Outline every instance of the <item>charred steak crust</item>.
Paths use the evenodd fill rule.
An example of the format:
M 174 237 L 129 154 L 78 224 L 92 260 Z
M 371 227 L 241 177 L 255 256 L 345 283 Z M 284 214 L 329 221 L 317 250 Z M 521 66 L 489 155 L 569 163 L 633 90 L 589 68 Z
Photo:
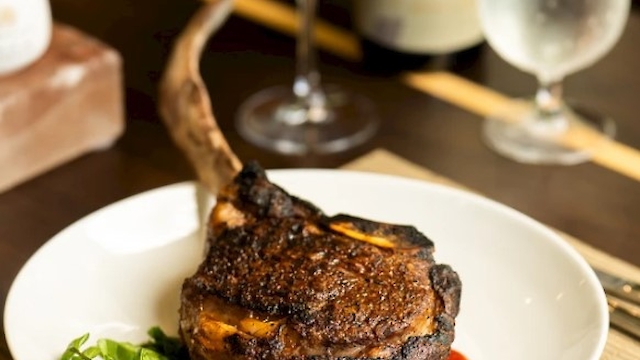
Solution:
M 180 329 L 194 360 L 229 359 L 315 359 L 319 360 L 348 359 L 396 359 L 434 360 L 447 358 L 454 335 L 454 319 L 458 312 L 461 284 L 456 273 L 449 266 L 435 264 L 433 243 L 413 227 L 379 223 L 346 215 L 327 216 L 311 203 L 292 196 L 268 181 L 265 172 L 255 163 L 249 163 L 220 194 L 210 220 L 207 255 L 196 273 L 183 283 Z

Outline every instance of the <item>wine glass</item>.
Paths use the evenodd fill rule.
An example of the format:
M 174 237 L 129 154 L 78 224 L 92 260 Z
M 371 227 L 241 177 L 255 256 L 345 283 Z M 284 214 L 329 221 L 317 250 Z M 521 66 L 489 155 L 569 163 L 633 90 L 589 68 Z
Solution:
M 301 23 L 296 46 L 296 74 L 292 88 L 284 86 L 268 88 L 253 95 L 239 108 L 236 126 L 239 132 L 247 141 L 279 153 L 299 155 L 310 153 L 329 153 L 342 151 L 365 142 L 374 134 L 378 126 L 378 120 L 372 102 L 363 96 L 349 92 L 336 86 L 321 87 L 319 72 L 316 67 L 313 26 L 318 0 L 296 0 Z
M 604 56 L 614 46 L 624 29 L 630 8 L 630 0 L 478 0 L 481 23 L 488 43 L 504 59 L 519 69 L 536 75 L 540 86 L 533 100 L 518 102 L 487 118 L 484 124 L 483 133 L 485 142 L 500 154 L 523 163 L 571 165 L 589 160 L 594 149 L 606 139 L 614 137 L 615 125 L 611 119 L 585 107 L 577 105 L 568 106 L 562 99 L 562 81 L 565 76 L 588 67 Z M 572 134 L 588 134 L 575 141 L 567 141 Z

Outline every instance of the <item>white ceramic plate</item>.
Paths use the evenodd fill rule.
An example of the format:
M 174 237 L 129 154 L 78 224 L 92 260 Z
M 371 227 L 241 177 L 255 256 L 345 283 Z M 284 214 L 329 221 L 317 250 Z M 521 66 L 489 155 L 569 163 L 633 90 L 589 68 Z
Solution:
M 604 294 L 594 274 L 579 255 L 550 230 L 524 215 L 497 203 L 468 193 L 422 182 L 380 175 L 330 170 L 278 170 L 269 172 L 271 179 L 291 192 L 312 201 L 330 214 L 341 212 L 383 221 L 414 225 L 436 243 L 436 260 L 452 265 L 463 281 L 461 312 L 457 319 L 455 348 L 472 360 L 516 359 L 521 360 L 559 359 L 568 360 L 597 360 L 603 350 L 608 327 L 608 315 Z M 202 257 L 202 241 L 197 231 L 197 219 L 193 183 L 182 183 L 157 189 L 117 202 L 78 221 L 47 242 L 23 267 L 11 288 L 5 307 L 5 332 L 10 349 L 16 360 L 55 360 L 70 340 L 89 331 L 93 338 L 106 337 L 137 342 L 144 340 L 149 327 L 159 325 L 175 335 L 181 281 L 194 272 Z

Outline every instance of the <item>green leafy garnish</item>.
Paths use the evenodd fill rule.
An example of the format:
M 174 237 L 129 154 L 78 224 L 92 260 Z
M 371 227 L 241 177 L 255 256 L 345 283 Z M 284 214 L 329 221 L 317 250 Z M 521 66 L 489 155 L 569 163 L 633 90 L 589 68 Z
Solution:
M 126 342 L 120 342 L 109 339 L 99 339 L 96 345 L 81 349 L 89 339 L 89 334 L 85 334 L 71 341 L 67 348 L 60 358 L 60 360 L 90 360 L 100 358 L 104 360 L 188 360 L 189 358 L 187 349 L 178 338 L 168 337 L 159 327 L 152 327 L 148 332 L 150 340 L 144 344 L 136 345 Z

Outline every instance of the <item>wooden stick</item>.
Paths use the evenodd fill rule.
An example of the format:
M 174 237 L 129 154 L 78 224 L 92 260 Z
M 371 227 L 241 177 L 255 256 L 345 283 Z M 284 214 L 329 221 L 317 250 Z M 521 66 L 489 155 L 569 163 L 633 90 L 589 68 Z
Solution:
M 406 84 L 415 89 L 456 105 L 470 112 L 480 115 L 486 116 L 490 115 L 497 109 L 503 108 L 509 104 L 510 99 L 504 95 L 475 83 L 474 83 L 448 72 L 440 71 L 435 72 L 415 72 L 403 74 L 400 79 Z
M 298 32 L 300 25 L 295 8 L 280 2 L 268 0 L 235 0 L 234 12 L 238 15 L 265 26 L 281 32 L 295 36 Z M 362 57 L 357 37 L 352 33 L 322 21 L 316 21 L 315 31 L 316 41 L 318 47 L 348 60 L 355 61 L 359 61 Z
M 424 72 L 420 73 L 410 73 L 403 75 L 402 80 L 411 87 L 458 106 L 473 113 L 483 116 L 491 115 L 498 109 L 504 109 L 508 106 L 519 106 L 512 99 L 492 90 L 447 72 Z M 573 127 L 568 133 L 559 140 L 565 146 L 577 149 L 582 149 L 597 144 L 592 154 L 592 162 L 631 178 L 640 181 L 640 152 L 636 149 L 614 141 L 603 138 L 600 134 L 587 127 Z

